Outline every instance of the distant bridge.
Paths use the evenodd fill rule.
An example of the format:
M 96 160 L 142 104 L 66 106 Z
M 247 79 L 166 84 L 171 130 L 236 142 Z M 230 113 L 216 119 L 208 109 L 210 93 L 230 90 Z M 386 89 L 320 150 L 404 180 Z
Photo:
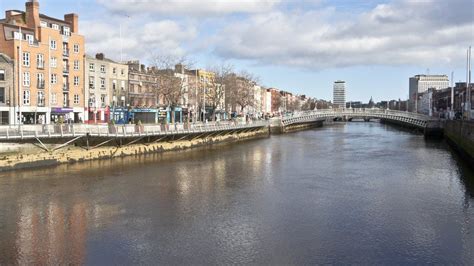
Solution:
M 281 119 L 281 123 L 284 128 L 292 125 L 313 122 L 331 120 L 339 118 L 347 120 L 358 118 L 365 119 L 365 120 L 376 119 L 385 120 L 399 124 L 417 128 L 422 130 L 426 133 L 440 129 L 441 125 L 439 119 L 425 115 L 410 112 L 371 108 L 362 108 L 358 109 L 348 108 L 350 109 L 319 110 L 304 112 L 287 116 L 283 116 Z

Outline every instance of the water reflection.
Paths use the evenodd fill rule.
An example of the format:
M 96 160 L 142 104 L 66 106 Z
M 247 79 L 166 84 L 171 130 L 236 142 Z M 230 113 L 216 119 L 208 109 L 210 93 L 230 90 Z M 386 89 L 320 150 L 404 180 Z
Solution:
M 184 152 L 158 154 L 59 166 L 54 168 L 0 174 L 0 264 L 152 264 L 158 261 L 164 264 L 221 264 L 234 263 L 281 264 L 344 263 L 397 264 L 416 263 L 469 264 L 473 260 L 474 240 L 473 235 L 474 201 L 473 172 L 446 148 L 443 142 L 425 142 L 423 136 L 378 123 L 352 123 L 230 145 L 221 145 Z

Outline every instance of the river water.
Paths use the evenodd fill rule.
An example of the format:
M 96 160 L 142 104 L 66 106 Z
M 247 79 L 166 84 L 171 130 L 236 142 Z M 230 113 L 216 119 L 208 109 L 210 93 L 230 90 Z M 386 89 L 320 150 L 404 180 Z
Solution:
M 155 264 L 226 264 L 231 263 L 278 264 L 351 263 L 374 264 L 412 264 L 427 263 L 450 264 L 474 264 L 474 174 L 441 142 L 425 141 L 423 136 L 382 124 L 361 122 L 335 125 L 262 139 L 179 152 L 73 164 L 45 169 L 0 173 L 0 264 Z

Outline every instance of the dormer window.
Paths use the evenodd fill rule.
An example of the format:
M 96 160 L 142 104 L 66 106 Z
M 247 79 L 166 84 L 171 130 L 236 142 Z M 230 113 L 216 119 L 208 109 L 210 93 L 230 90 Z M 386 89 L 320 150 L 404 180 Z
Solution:
M 29 34 L 27 34 L 26 37 L 26 39 L 31 46 L 34 42 L 34 36 Z
M 63 30 L 63 35 L 68 36 L 70 36 L 70 28 L 69 27 L 65 27 L 64 25 Z
M 21 34 L 18 32 L 13 32 L 13 36 L 15 40 L 22 40 L 22 34 Z

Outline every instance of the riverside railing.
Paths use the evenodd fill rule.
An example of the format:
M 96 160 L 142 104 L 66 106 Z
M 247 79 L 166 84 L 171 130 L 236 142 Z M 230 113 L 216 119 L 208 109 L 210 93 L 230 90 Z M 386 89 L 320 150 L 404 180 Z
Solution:
M 128 124 L 122 125 L 92 124 L 59 124 L 37 125 L 10 125 L 0 126 L 0 140 L 30 139 L 41 138 L 65 138 L 86 136 L 99 137 L 131 137 L 169 135 L 182 134 L 204 133 L 217 131 L 234 130 L 249 128 L 263 127 L 268 126 L 268 121 L 253 121 L 240 123 L 224 121 L 223 122 L 205 123 L 161 124 L 146 124 L 138 125 Z
M 388 115 L 404 117 L 422 120 L 427 121 L 431 121 L 438 120 L 437 118 L 417 113 L 403 111 L 391 110 L 387 109 L 369 108 L 348 108 L 346 109 L 324 109 L 320 110 L 308 111 L 299 112 L 288 115 L 284 115 L 282 118 L 283 120 L 297 117 L 302 117 L 314 115 L 340 116 L 354 116 L 358 115 L 363 116 L 376 116 L 378 115 L 383 116 Z

